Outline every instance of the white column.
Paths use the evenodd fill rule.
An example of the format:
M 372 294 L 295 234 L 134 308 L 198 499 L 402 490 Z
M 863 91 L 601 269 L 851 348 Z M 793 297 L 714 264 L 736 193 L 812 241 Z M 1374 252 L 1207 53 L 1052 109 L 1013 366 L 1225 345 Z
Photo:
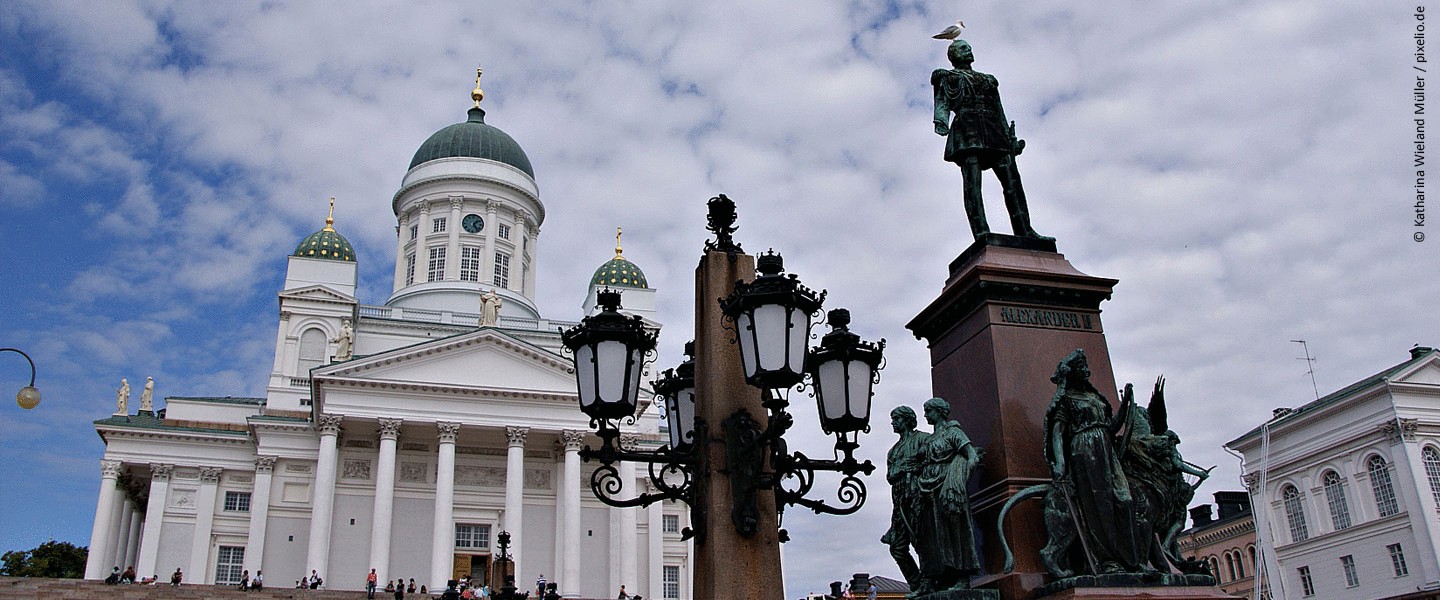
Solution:
M 506 475 L 504 529 L 510 533 L 512 542 L 509 553 L 516 567 L 515 575 L 517 586 L 521 586 L 526 579 L 519 569 L 524 565 L 523 558 L 524 538 L 522 532 L 523 510 L 523 483 L 524 449 L 528 428 L 524 427 L 507 426 L 505 430 L 508 442 Z M 487 230 L 494 225 L 487 223 Z
M 137 572 L 137 578 L 149 576 L 159 576 L 156 570 L 160 537 L 168 491 L 168 485 L 174 466 L 170 464 L 151 464 L 151 485 L 140 545 Z
M 647 578 L 647 588 L 644 594 L 645 598 L 662 598 L 663 585 L 662 574 L 664 540 L 663 525 L 663 505 L 660 501 L 649 505 L 646 509 L 648 531 L 647 540 L 648 551 Z M 656 491 L 652 484 L 647 484 L 646 489 L 652 492 Z
M 564 597 L 578 597 L 580 588 L 579 579 L 580 546 L 581 542 L 580 527 L 581 508 L 580 503 L 581 475 L 579 450 L 583 444 L 585 432 L 573 430 L 561 431 L 561 440 L 564 446 L 564 466 L 561 481 L 557 488 L 563 505 L 564 532 L 565 538 L 563 572 L 559 579 L 559 590 Z
M 409 222 L 410 218 L 408 212 L 398 216 L 396 255 L 395 261 L 394 286 L 393 290 L 397 291 L 404 287 L 405 283 L 406 259 L 405 245 L 409 236 Z
M 287 310 L 281 310 L 279 316 L 279 322 L 277 330 L 276 352 L 272 372 L 276 375 L 283 375 L 287 373 L 287 361 L 286 344 L 289 333 L 289 320 L 292 313 Z M 288 381 L 272 381 L 273 385 L 288 385 Z M 288 370 L 293 370 L 295 366 L 291 365 Z
M 486 211 L 485 220 L 485 226 L 483 231 L 484 245 L 482 252 L 482 270 L 480 278 L 482 283 L 494 284 L 494 256 L 497 251 L 495 240 L 497 239 L 496 232 L 498 228 L 497 210 L 500 202 L 494 199 L 488 199 L 485 204 Z M 520 577 L 517 572 L 517 587 L 520 582 Z
M 388 568 L 390 557 L 391 525 L 392 525 L 395 475 L 396 447 L 402 419 L 379 418 L 380 440 L 376 471 L 376 484 L 374 501 L 370 550 L 370 567 L 375 569 L 379 580 L 388 581 Z
M 122 492 L 120 503 L 120 518 L 116 535 L 113 541 L 115 545 L 112 555 L 113 557 L 112 564 L 121 568 L 122 571 L 134 563 L 127 563 L 126 551 L 129 545 L 130 529 L 134 508 L 133 502 Z
M 136 508 L 131 514 L 131 519 L 125 555 L 126 557 L 125 563 L 126 567 L 134 567 L 138 561 L 138 551 L 140 536 L 143 524 L 143 513 Z
M 529 261 L 525 258 L 528 253 L 527 231 L 528 219 L 524 212 L 518 210 L 515 214 L 515 225 L 512 232 L 512 240 L 514 244 L 515 251 L 512 264 L 512 271 L 519 279 L 518 291 L 527 297 L 533 297 L 531 282 L 532 276 L 528 267 Z
M 211 539 L 218 482 L 223 469 L 216 467 L 201 467 L 201 485 L 196 500 L 196 521 L 192 541 L 188 580 L 198 583 L 213 583 L 208 567 L 208 559 L 211 548 Z
M 255 460 L 255 474 L 251 492 L 250 517 L 244 561 L 244 569 L 255 573 L 262 570 L 268 519 L 268 514 L 274 466 L 277 460 L 276 456 L 257 456 Z
M 633 595 L 638 587 L 637 522 L 636 509 L 632 507 L 613 509 L 619 511 L 620 525 L 619 541 L 614 543 L 620 556 L 620 560 L 618 572 L 621 578 L 620 585 L 627 585 L 627 590 Z M 620 463 L 620 476 L 623 483 L 622 497 L 631 497 L 635 495 L 636 485 L 636 466 L 634 462 L 624 461 Z M 635 450 L 639 436 L 622 435 L 620 441 L 623 448 Z M 618 590 L 618 586 L 613 586 Z
M 447 224 L 448 239 L 447 244 L 447 260 L 444 279 L 449 280 L 459 280 L 460 250 L 459 235 L 461 228 L 461 209 L 464 199 L 460 196 L 449 196 L 450 212 Z
M 101 460 L 102 478 L 99 489 L 96 512 L 93 523 L 89 548 L 97 550 L 88 554 L 84 579 L 104 579 L 108 574 L 112 565 L 107 564 L 110 560 L 110 551 L 113 546 L 113 532 L 115 506 L 119 499 L 119 491 L 116 484 L 122 463 L 115 460 Z
M 337 445 L 342 415 L 320 415 L 317 424 L 320 436 L 308 547 L 304 574 L 308 575 L 311 570 L 316 571 L 322 579 L 330 579 L 331 575 L 328 571 L 328 564 L 338 452 Z
M 436 479 L 436 491 L 432 537 L 430 590 L 444 590 L 450 575 L 454 542 L 453 509 L 454 492 L 455 448 L 461 424 L 452 422 L 437 422 L 438 448 Z
M 119 488 L 117 479 L 116 495 L 112 504 L 107 525 L 107 544 L 103 549 L 102 566 L 108 575 L 112 566 L 125 566 L 119 564 L 122 559 L 117 555 L 115 547 L 121 532 L 122 525 L 128 521 L 124 512 L 124 491 Z

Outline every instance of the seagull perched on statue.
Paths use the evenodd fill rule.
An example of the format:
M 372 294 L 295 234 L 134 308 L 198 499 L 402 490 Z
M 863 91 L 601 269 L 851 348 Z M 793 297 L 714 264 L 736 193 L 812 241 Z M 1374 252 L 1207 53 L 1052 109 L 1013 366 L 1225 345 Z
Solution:
M 955 24 L 949 26 L 941 32 L 932 36 L 933 39 L 948 40 L 953 40 L 959 37 L 965 25 L 962 20 L 957 20 Z

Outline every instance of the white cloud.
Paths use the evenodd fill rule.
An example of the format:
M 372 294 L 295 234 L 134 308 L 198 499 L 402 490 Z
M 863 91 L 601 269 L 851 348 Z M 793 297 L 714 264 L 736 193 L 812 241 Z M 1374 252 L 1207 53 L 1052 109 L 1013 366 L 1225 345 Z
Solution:
M 337 226 L 358 249 L 365 302 L 381 303 L 388 293 L 395 225 L 389 202 L 414 150 L 431 132 L 464 118 L 474 65 L 484 65 L 487 119 L 522 143 L 534 164 L 548 214 L 540 242 L 539 305 L 549 317 L 575 318 L 588 275 L 609 256 L 614 226 L 624 226 L 626 251 L 660 292 L 663 363 L 678 360 L 692 309 L 692 270 L 703 240 L 703 201 L 721 191 L 740 202 L 740 242 L 754 253 L 775 246 L 809 285 L 831 290 L 829 305 L 852 308 L 858 332 L 891 341 L 876 414 L 929 397 L 928 350 L 902 326 L 940 291 L 948 264 L 968 243 L 957 170 L 940 159 L 943 140 L 931 131 L 929 72 L 946 64 L 932 30 L 962 15 L 981 69 L 999 77 L 1009 116 L 1030 144 L 1020 160 L 1035 222 L 1082 272 L 1121 280 L 1103 315 L 1118 380 L 1145 385 L 1163 371 L 1188 459 L 1222 466 L 1201 493 L 1238 487 L 1238 467 L 1217 445 L 1265 419 L 1274 405 L 1299 405 L 1314 394 L 1291 338 L 1310 340 L 1322 394 L 1401 360 L 1410 343 L 1440 341 L 1418 302 L 1437 293 L 1432 246 L 1408 242 L 1407 95 L 1393 83 L 1408 81 L 1408 11 L 1362 4 L 1272 3 L 975 6 L 958 15 L 939 3 L 878 9 L 821 2 L 550 7 L 432 3 L 417 11 L 369 4 L 9 3 L 0 9 L 0 37 L 26 50 L 0 61 L 0 204 L 44 213 L 17 235 L 56 257 L 19 261 L 4 278 L 32 285 L 0 297 L 26 308 L 1 322 L 44 358 L 41 369 L 64 377 L 53 393 L 91 411 L 55 431 L 94 453 L 98 445 L 83 423 L 113 402 L 112 378 L 158 374 L 172 393 L 259 394 L 274 333 L 273 296 L 285 253 L 323 222 L 326 197 L 337 197 Z M 883 484 L 871 477 L 871 505 L 844 522 L 791 510 L 787 567 L 792 597 L 859 570 L 895 574 L 878 539 L 886 519 Z M 838 521 L 855 528 L 851 562 L 829 574 L 815 557 Z M 991 224 L 1003 232 L 1005 219 L 993 180 L 986 187 Z M 891 436 L 879 426 L 861 453 L 880 461 Z M 808 434 L 794 444 L 813 452 L 829 442 Z M 67 481 L 79 497 L 92 493 L 92 481 Z

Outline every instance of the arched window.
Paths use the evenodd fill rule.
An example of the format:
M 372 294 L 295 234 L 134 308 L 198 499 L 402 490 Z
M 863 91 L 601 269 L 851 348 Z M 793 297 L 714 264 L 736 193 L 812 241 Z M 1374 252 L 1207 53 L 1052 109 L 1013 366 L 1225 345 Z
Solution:
M 1351 521 L 1343 481 L 1337 472 L 1333 470 L 1328 470 L 1322 476 L 1324 491 L 1332 519 L 1332 524 L 1335 530 L 1339 530 L 1347 528 L 1351 525 Z
M 1237 579 L 1242 579 L 1246 577 L 1246 571 L 1242 553 L 1238 549 L 1233 552 L 1234 561 L 1236 565 Z
M 1282 490 L 1283 505 L 1292 542 L 1299 542 L 1308 539 L 1308 530 L 1299 491 L 1294 485 L 1286 485 Z M 1440 467 L 1440 461 L 1437 461 L 1437 467 Z
M 1249 558 L 1249 563 L 1251 567 L 1252 573 L 1258 574 L 1259 569 L 1258 564 L 1256 548 L 1253 544 L 1247 547 Z
M 1228 551 L 1224 555 L 1226 570 L 1229 580 L 1233 581 L 1237 578 L 1235 565 L 1233 557 Z
M 1222 575 L 1219 566 L 1218 558 L 1212 555 L 1213 556 L 1208 557 L 1207 561 L 1213 574 L 1218 582 L 1222 580 Z
M 311 328 L 305 330 L 300 337 L 297 376 L 302 377 L 308 377 L 309 370 L 324 363 L 327 343 L 327 337 L 324 332 L 317 328 Z
M 1378 511 L 1379 517 L 1387 517 L 1399 513 L 1398 503 L 1393 486 L 1389 467 L 1383 457 L 1377 455 L 1369 458 L 1367 462 L 1367 470 Z
M 1422 450 L 1422 455 L 1427 477 L 1432 493 L 1438 506 L 1440 503 L 1440 453 L 1432 446 L 1427 446 Z

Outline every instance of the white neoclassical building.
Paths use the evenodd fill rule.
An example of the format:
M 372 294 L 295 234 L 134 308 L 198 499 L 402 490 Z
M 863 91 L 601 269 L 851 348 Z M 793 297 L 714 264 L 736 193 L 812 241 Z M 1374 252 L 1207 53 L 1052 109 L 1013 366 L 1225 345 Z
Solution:
M 557 331 L 574 324 L 541 317 L 534 302 L 539 236 L 545 213 L 529 160 L 511 136 L 485 123 L 478 83 L 467 120 L 438 131 L 420 146 L 391 203 L 397 219 L 393 291 L 383 306 L 362 305 L 356 300 L 357 268 L 354 251 L 329 220 L 291 255 L 279 305 L 274 365 L 264 398 L 167 397 L 163 406 L 122 407 L 94 425 L 106 445 L 86 578 L 104 578 L 114 565 L 165 579 L 179 567 L 189 583 L 231 583 L 263 569 L 268 585 L 288 586 L 315 570 L 331 589 L 361 589 L 372 567 L 381 581 L 411 578 L 437 592 L 461 574 L 498 586 L 496 538 L 503 529 L 512 535 L 517 581 L 524 589 L 543 574 L 566 596 L 611 597 L 621 585 L 648 598 L 689 598 L 690 546 L 679 534 L 688 517 L 681 503 L 624 509 L 601 505 L 588 490 L 592 465 L 581 463 L 577 450 L 595 441 L 577 404 L 576 383 Z M 595 311 L 595 291 L 601 284 L 623 288 L 625 310 L 654 323 L 654 295 L 639 268 L 624 258 L 617 239 L 616 255 L 597 270 L 581 310 Z M 661 444 L 659 416 L 645 409 L 623 440 L 639 447 Z M 647 484 L 632 465 L 620 467 L 630 495 Z
M 1440 589 L 1440 351 L 1420 346 L 1411 349 L 1409 359 L 1299 408 L 1276 409 L 1274 418 L 1225 445 L 1241 454 L 1254 515 L 1259 564 L 1242 564 L 1245 568 L 1263 567 L 1261 587 L 1277 598 L 1353 599 L 1397 597 Z

